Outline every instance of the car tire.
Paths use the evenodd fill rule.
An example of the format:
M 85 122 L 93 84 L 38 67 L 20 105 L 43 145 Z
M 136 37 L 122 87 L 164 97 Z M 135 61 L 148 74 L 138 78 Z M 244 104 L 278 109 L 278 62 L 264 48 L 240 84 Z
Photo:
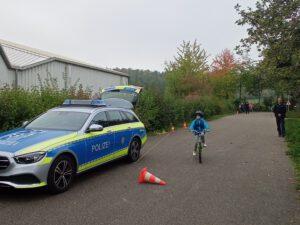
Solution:
M 75 164 L 73 160 L 68 156 L 66 155 L 62 155 L 55 159 L 50 168 L 48 175 L 47 183 L 48 185 L 48 191 L 53 194 L 56 194 L 64 192 L 68 190 L 74 178 L 76 170 L 75 169 Z
M 129 146 L 128 154 L 127 158 L 129 162 L 136 162 L 138 160 L 140 156 L 141 144 L 138 138 L 134 138 L 131 142 Z

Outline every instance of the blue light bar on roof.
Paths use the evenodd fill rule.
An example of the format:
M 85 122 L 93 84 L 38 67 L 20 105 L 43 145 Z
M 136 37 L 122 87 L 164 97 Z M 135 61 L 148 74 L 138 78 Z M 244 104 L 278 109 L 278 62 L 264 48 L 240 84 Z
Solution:
M 102 100 L 97 99 L 91 100 L 82 100 L 66 99 L 63 104 L 63 106 L 93 106 L 98 107 L 102 106 L 106 106 L 105 102 Z

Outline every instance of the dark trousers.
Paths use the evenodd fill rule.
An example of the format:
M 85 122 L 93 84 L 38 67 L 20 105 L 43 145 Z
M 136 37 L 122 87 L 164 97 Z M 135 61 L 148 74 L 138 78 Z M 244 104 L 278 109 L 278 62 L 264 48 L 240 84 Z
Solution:
M 285 119 L 281 117 L 276 117 L 277 129 L 279 137 L 280 136 L 284 137 L 285 135 Z

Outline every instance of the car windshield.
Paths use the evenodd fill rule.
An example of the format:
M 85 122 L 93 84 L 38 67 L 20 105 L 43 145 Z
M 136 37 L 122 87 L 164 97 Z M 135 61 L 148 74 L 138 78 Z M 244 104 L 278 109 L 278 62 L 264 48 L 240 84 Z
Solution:
M 90 114 L 88 113 L 79 112 L 67 111 L 49 111 L 44 114 L 43 114 L 34 120 L 25 127 L 27 129 L 31 129 L 52 130 L 61 130 L 76 131 L 80 130 L 88 118 Z
M 126 100 L 132 103 L 134 103 L 135 102 L 137 97 L 137 93 L 133 92 L 124 91 L 120 90 L 115 90 L 111 91 L 107 91 L 102 93 L 101 96 L 102 99 L 113 98 L 118 98 Z

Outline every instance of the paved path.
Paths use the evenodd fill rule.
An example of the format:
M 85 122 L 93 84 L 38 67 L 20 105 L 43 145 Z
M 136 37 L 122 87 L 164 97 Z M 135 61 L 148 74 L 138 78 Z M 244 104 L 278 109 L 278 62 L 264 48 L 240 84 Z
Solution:
M 54 196 L 49 195 L 42 190 L 26 191 L 0 191 L 0 225 L 13 224 L 84 224 L 151 225 L 274 225 L 300 224 L 300 200 L 293 183 L 293 172 L 290 160 L 285 154 L 285 142 L 276 136 L 274 120 L 268 112 L 255 114 L 230 116 L 211 122 L 213 130 L 208 136 L 208 147 L 205 151 L 202 166 L 192 157 L 193 137 L 186 131 L 180 130 L 168 135 L 163 135 L 151 138 L 143 151 L 145 156 L 136 164 L 126 164 L 123 160 L 99 168 L 77 178 L 72 189 L 63 194 Z M 150 171 L 167 181 L 168 186 L 142 185 L 137 184 L 138 171 L 145 166 L 149 167 Z

